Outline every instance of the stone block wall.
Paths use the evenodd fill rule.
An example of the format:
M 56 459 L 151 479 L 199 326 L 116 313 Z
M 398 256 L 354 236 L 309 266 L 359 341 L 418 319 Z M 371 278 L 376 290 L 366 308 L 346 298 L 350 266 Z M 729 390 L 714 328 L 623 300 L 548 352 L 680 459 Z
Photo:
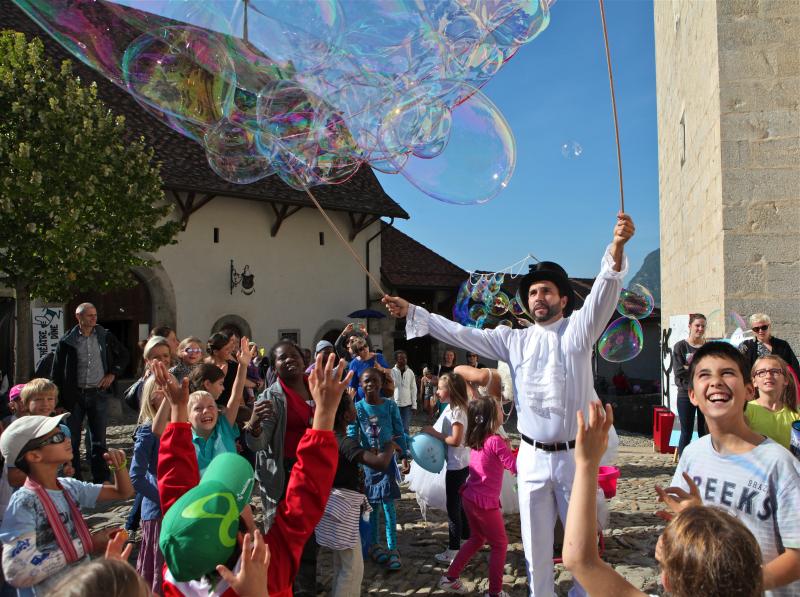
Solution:
M 762 311 L 772 315 L 775 333 L 800 350 L 800 3 L 795 0 L 719 0 L 715 1 L 667 0 L 654 3 L 658 108 L 662 295 L 662 323 L 667 326 L 670 315 L 695 311 L 721 313 L 710 323 L 709 335 L 723 334 L 723 312 L 735 311 L 745 316 Z M 685 163 L 679 163 L 683 147 L 682 126 L 685 130 Z
M 722 162 L 722 203 L 724 230 L 725 285 L 725 308 L 745 314 L 765 311 L 773 320 L 773 333 L 789 341 L 796 351 L 800 350 L 800 2 L 790 0 L 762 1 L 749 2 L 718 2 L 718 28 Z
M 717 10 L 715 2 L 688 0 L 654 2 L 658 117 L 662 300 L 662 325 L 667 328 L 670 315 L 700 311 L 706 313 L 721 307 L 724 289 L 720 132 L 719 69 L 717 45 Z

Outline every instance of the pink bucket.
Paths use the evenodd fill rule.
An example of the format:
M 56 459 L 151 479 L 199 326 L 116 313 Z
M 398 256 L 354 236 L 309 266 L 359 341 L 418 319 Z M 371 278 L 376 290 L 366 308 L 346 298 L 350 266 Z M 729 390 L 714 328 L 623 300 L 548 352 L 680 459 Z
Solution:
M 603 491 L 606 498 L 607 499 L 613 498 L 616 494 L 617 480 L 620 476 L 620 472 L 618 468 L 609 466 L 600 466 L 598 473 L 598 484 Z

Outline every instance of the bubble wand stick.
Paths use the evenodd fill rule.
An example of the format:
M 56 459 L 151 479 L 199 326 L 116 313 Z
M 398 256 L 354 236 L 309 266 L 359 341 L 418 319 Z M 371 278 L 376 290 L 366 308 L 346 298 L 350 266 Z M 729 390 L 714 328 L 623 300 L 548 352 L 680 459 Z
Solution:
M 620 211 L 625 212 L 621 151 L 619 135 L 619 129 L 614 87 L 612 67 L 606 22 L 604 7 L 604 0 L 599 0 L 599 4 L 607 62 L 607 66 L 610 86 L 611 99 L 614 123 L 615 137 L 617 153 L 619 183 L 620 201 Z

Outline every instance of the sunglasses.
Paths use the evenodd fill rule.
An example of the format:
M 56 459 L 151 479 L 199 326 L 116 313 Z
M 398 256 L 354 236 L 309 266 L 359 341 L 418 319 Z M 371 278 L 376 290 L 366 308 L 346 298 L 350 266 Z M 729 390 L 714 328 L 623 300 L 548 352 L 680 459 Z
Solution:
M 183 351 L 188 354 L 195 354 L 203 352 L 203 350 L 199 348 L 187 348 Z
M 772 368 L 770 369 L 762 369 L 758 370 L 753 373 L 754 377 L 762 378 L 769 374 L 774 377 L 783 375 L 783 371 L 778 368 Z
M 765 331 L 769 329 L 769 325 L 764 325 L 760 326 L 756 326 L 752 328 L 752 331 L 758 333 L 756 332 L 761 332 Z
M 19 455 L 16 462 L 20 462 L 25 453 L 34 450 L 42 448 L 49 445 L 61 444 L 68 438 L 67 434 L 62 431 L 60 431 L 49 437 L 43 439 L 26 447 Z

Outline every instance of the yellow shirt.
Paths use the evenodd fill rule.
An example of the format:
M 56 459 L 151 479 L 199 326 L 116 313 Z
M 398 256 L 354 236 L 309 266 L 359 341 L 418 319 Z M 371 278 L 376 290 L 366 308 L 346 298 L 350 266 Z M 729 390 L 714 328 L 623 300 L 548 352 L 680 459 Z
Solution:
M 774 412 L 758 404 L 753 400 L 746 405 L 745 415 L 751 429 L 772 439 L 789 450 L 791 434 L 791 426 L 794 421 L 800 420 L 800 412 L 793 412 L 785 406 L 778 411 Z

